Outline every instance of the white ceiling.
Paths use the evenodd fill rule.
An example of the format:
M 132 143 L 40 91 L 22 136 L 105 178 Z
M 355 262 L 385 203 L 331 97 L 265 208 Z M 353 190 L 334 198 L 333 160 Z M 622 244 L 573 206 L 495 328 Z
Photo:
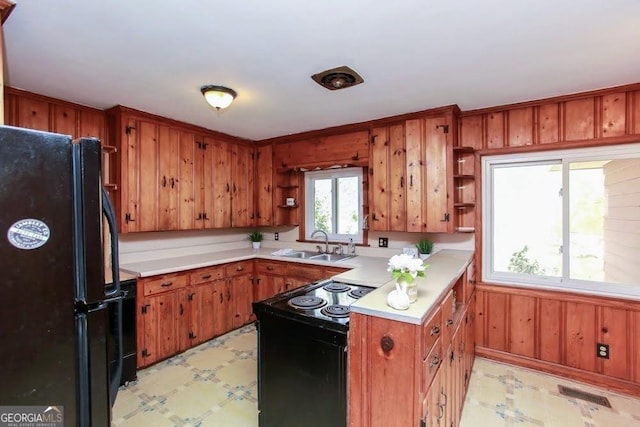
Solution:
M 5 25 L 6 66 L 5 83 L 10 86 L 103 109 L 119 104 L 255 140 L 455 104 L 467 110 L 595 89 L 640 81 L 640 0 L 391 0 L 185 0 L 181 1 L 147 0 L 15 0 L 17 5 Z M 351 66 L 365 78 L 364 84 L 339 91 L 328 91 L 311 80 L 312 74 L 341 65 Z M 205 84 L 228 85 L 240 94 L 230 108 L 219 114 L 208 107 L 198 89 Z

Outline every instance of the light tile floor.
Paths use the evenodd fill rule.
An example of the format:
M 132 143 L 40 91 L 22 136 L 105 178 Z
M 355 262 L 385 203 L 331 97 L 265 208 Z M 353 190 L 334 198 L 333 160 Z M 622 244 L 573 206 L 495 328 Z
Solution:
M 120 389 L 113 411 L 113 426 L 145 427 L 182 426 L 205 427 L 257 427 L 256 332 L 254 325 L 248 325 L 139 372 L 138 380 Z M 522 368 L 478 358 L 475 362 L 461 420 L 460 427 L 541 426 L 550 427 L 640 427 L 640 400 Z M 559 394 L 557 384 L 568 386 L 607 397 L 612 405 L 611 409 L 581 400 L 569 398 Z

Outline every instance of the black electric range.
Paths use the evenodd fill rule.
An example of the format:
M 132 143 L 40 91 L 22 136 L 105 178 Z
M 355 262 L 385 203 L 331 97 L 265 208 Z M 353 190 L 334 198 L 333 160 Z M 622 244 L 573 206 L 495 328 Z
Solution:
M 303 322 L 338 331 L 346 332 L 348 328 L 350 310 L 348 306 L 375 288 L 365 286 L 348 284 L 331 280 L 322 280 L 275 296 L 266 300 L 254 303 L 254 311 L 258 317 L 260 311 L 267 311 Z
M 349 305 L 375 288 L 326 280 L 313 283 L 252 304 L 257 318 L 258 340 L 258 401 L 259 427 L 346 427 L 347 401 L 346 391 L 347 371 L 347 339 L 349 323 Z

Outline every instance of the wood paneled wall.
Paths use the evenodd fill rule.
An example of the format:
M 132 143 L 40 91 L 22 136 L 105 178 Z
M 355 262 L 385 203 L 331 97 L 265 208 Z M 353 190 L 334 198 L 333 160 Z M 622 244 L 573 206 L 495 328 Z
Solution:
M 602 386 L 640 395 L 640 302 L 634 301 L 560 292 L 494 285 L 479 281 L 477 301 L 477 354 L 561 375 Z M 501 154 L 636 142 L 640 142 L 640 84 L 626 86 L 549 99 L 462 113 L 459 123 L 460 146 L 473 146 L 476 150 L 476 194 L 481 195 L 481 181 L 480 158 L 486 154 Z M 476 206 L 476 265 L 481 268 L 482 228 L 481 218 L 482 206 Z M 599 358 L 596 354 L 596 343 L 609 344 L 609 359 Z
M 610 89 L 486 109 L 464 112 L 460 119 L 460 146 L 472 146 L 477 150 L 504 150 L 509 153 L 513 148 L 525 147 L 529 149 L 551 149 L 556 144 L 571 146 L 621 142 L 628 142 L 640 134 L 640 83 Z
M 541 291 L 501 286 L 477 285 L 477 296 L 476 351 L 479 355 L 515 363 L 611 388 L 640 395 L 640 302 L 551 291 Z M 609 345 L 609 358 L 602 358 L 597 356 L 597 343 Z

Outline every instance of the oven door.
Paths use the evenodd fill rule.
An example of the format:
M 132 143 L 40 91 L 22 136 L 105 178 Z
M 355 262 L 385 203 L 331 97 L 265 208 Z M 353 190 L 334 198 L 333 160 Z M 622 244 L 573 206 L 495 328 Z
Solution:
M 346 343 L 347 333 L 329 330 L 264 311 L 258 311 L 258 367 L 259 427 L 268 427 L 346 427 Z

